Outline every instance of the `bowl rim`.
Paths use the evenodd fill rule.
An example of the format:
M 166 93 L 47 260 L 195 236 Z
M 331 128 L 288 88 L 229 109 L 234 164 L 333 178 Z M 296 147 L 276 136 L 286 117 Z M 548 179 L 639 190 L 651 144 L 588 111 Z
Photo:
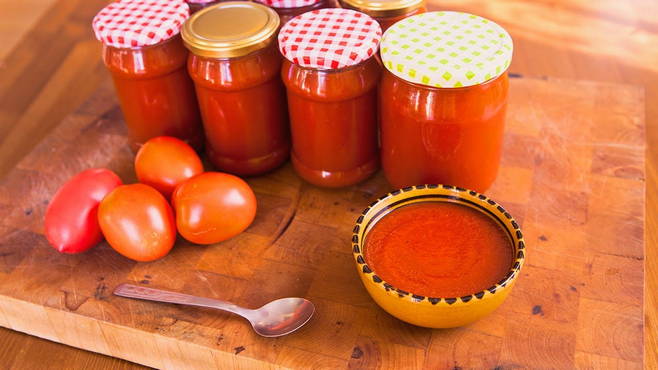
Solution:
M 353 230 L 352 243 L 352 252 L 360 274 L 371 275 L 371 279 L 375 285 L 389 293 L 397 293 L 397 297 L 401 299 L 407 299 L 417 304 L 426 300 L 433 305 L 442 304 L 452 305 L 456 303 L 461 304 L 483 299 L 487 296 L 502 290 L 511 285 L 517 277 L 526 257 L 526 247 L 522 232 L 518 223 L 501 205 L 484 195 L 475 191 L 451 185 L 437 184 L 422 184 L 398 189 L 388 193 L 377 199 L 364 209 L 358 218 Z M 459 297 L 430 297 L 418 295 L 398 288 L 382 279 L 368 264 L 363 253 L 365 244 L 366 229 L 370 224 L 362 225 L 366 215 L 382 202 L 391 198 L 408 199 L 413 191 L 429 192 L 438 195 L 445 195 L 445 200 L 439 201 L 458 204 L 464 200 L 480 208 L 475 210 L 482 213 L 487 212 L 493 217 L 509 236 L 516 255 L 505 277 L 493 285 L 478 292 Z M 375 223 L 379 222 L 390 211 L 380 216 Z M 364 235 L 363 241 L 358 237 L 361 230 Z M 511 229 L 506 223 L 505 219 L 511 225 Z M 464 195 L 468 196 L 472 199 L 467 199 Z

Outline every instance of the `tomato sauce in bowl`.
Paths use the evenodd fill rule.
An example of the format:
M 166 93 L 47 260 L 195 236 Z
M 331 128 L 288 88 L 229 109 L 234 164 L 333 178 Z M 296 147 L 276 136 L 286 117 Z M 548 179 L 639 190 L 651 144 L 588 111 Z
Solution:
M 510 240 L 503 229 L 491 218 L 481 212 L 462 205 L 446 202 L 421 202 L 402 206 L 382 217 L 370 230 L 365 241 L 364 253 L 368 264 L 383 280 L 399 289 L 419 295 L 433 297 L 460 297 L 487 289 L 506 276 L 513 264 L 513 248 Z
M 450 185 L 422 184 L 399 189 L 381 197 L 367 207 L 356 220 L 351 241 L 352 251 L 357 272 L 368 293 L 379 306 L 393 316 L 408 323 L 429 328 L 451 328 L 469 324 L 490 314 L 506 300 L 518 279 L 526 257 L 526 246 L 519 223 L 497 202 L 475 191 Z

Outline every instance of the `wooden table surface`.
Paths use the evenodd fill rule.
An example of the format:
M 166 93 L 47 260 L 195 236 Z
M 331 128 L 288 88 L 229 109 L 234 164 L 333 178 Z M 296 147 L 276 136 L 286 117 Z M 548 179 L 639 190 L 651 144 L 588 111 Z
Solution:
M 110 168 L 129 184 L 135 181 L 133 155 L 128 148 L 125 125 L 112 86 L 108 82 L 55 129 L 0 182 L 0 326 L 157 368 L 178 369 L 282 366 L 287 368 L 399 366 L 437 368 L 518 368 L 540 366 L 547 368 L 585 368 L 589 365 L 641 369 L 643 357 L 643 295 L 645 175 L 644 90 L 637 86 L 565 79 L 517 77 L 511 79 L 504 147 L 498 179 L 486 193 L 507 209 L 521 226 L 529 254 L 509 298 L 489 317 L 457 330 L 430 330 L 405 324 L 380 309 L 370 297 L 356 275 L 350 241 L 359 213 L 381 195 L 393 190 L 380 173 L 357 185 L 340 189 L 323 189 L 303 183 L 288 164 L 266 175 L 247 179 L 258 200 L 258 212 L 252 225 L 240 235 L 213 246 L 199 246 L 180 239 L 166 258 L 149 263 L 137 263 L 119 255 L 104 242 L 82 256 L 57 254 L 42 235 L 46 204 L 61 183 L 86 168 Z M 109 293 L 124 282 L 230 301 L 244 307 L 258 307 L 277 298 L 295 296 L 310 299 L 318 308 L 312 320 L 296 334 L 280 338 L 260 338 L 238 317 L 214 311 L 126 299 Z
M 515 55 L 511 72 L 534 76 L 551 76 L 583 80 L 593 80 L 632 84 L 645 87 L 646 96 L 647 154 L 647 185 L 645 323 L 645 362 L 649 366 L 658 364 L 658 229 L 658 147 L 652 145 L 658 138 L 658 67 L 658 23 L 654 16 L 658 11 L 658 3 L 650 0 L 619 1 L 615 0 L 590 1 L 586 0 L 431 0 L 431 7 L 467 11 L 491 18 L 507 28 L 515 40 Z M 0 149 L 0 176 L 5 174 L 49 132 L 108 78 L 100 59 L 100 45 L 94 40 L 89 21 L 106 0 L 31 0 L 20 2 L 0 0 Z M 19 368 L 88 368 L 130 368 L 138 365 L 68 347 L 0 328 L 0 366 Z

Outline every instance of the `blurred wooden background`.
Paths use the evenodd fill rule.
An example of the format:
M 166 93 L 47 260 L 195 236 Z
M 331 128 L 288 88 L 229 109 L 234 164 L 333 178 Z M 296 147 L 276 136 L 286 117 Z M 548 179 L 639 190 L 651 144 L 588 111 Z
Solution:
M 658 143 L 658 26 L 658 1 L 648 0 L 428 0 L 431 8 L 468 11 L 494 20 L 504 26 L 513 36 L 515 43 L 515 54 L 511 72 L 532 76 L 551 76 L 574 79 L 604 81 L 644 86 L 646 91 L 647 155 L 647 195 L 645 316 L 645 359 L 647 367 L 658 366 L 658 148 L 652 143 Z M 0 177 L 4 174 L 70 112 L 86 99 L 108 77 L 100 59 L 100 44 L 94 39 L 90 24 L 92 17 L 108 0 L 0 0 Z M 54 343 L 0 328 L 0 368 L 138 368 L 134 364 Z

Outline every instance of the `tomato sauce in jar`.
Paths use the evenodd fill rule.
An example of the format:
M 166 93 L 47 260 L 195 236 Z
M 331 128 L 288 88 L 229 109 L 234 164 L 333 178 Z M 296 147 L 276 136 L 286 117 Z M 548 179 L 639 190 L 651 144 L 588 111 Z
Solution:
M 307 12 L 319 9 L 336 7 L 335 4 L 335 0 L 255 0 L 265 5 L 270 7 L 276 11 L 280 17 L 282 25 L 286 24 L 290 19 Z
M 364 252 L 368 265 L 382 279 L 396 288 L 418 295 L 433 297 L 459 297 L 475 293 L 493 286 L 507 275 L 512 265 L 513 257 L 513 247 L 504 229 L 491 218 L 481 212 L 462 205 L 446 202 L 419 202 L 397 208 L 382 218 L 373 226 L 365 240 Z
M 103 60 L 111 74 L 128 130 L 132 148 L 135 152 L 148 139 L 159 136 L 173 136 L 184 140 L 199 151 L 203 145 L 203 133 L 199 111 L 193 85 L 186 68 L 188 53 L 184 47 L 179 33 L 180 27 L 188 16 L 188 6 L 182 2 L 169 2 L 126 0 L 112 3 L 100 11 L 93 20 L 93 27 L 97 38 L 103 42 Z M 153 14 L 156 18 L 148 18 L 142 23 L 131 24 L 127 21 Z
M 382 164 L 386 178 L 395 187 L 399 188 L 417 184 L 434 183 L 450 184 L 483 192 L 489 188 L 497 176 L 502 148 L 509 82 L 507 72 L 512 56 L 512 39 L 504 29 L 489 20 L 471 14 L 451 12 L 431 12 L 408 18 L 391 27 L 382 41 L 382 60 L 386 69 L 380 87 L 381 150 Z
M 228 0 L 185 0 L 187 3 L 190 9 L 190 14 L 193 14 L 207 7 L 218 4 L 219 3 L 225 1 L 230 1 Z
M 340 7 L 351 9 L 362 12 L 370 16 L 374 19 L 378 21 L 382 28 L 383 32 L 397 22 L 408 17 L 426 12 L 425 0 L 339 0 Z
M 377 103 L 376 91 L 381 69 L 375 57 L 381 34 L 380 26 L 367 15 L 347 9 L 323 9 L 308 13 L 293 19 L 281 29 L 279 36 L 279 47 L 285 59 L 282 70 L 283 81 L 287 88 L 293 147 L 291 157 L 294 168 L 303 179 L 318 186 L 339 187 L 355 184 L 371 176 L 379 167 L 377 143 Z
M 289 127 L 285 90 L 280 75 L 282 58 L 277 49 L 276 34 L 279 27 L 279 17 L 274 11 L 262 5 L 249 2 L 227 2 L 203 10 L 193 15 L 185 25 L 182 33 L 185 44 L 191 51 L 188 68 L 195 84 L 206 134 L 206 151 L 211 162 L 221 170 L 240 175 L 258 175 L 272 170 L 286 161 L 290 150 Z

